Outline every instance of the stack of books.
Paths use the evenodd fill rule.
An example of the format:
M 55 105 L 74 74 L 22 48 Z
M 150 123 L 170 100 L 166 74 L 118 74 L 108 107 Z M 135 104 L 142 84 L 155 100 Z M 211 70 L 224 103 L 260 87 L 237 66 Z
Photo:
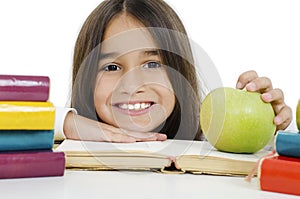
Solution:
M 0 178 L 12 178 L 35 177 L 58 176 L 64 175 L 65 163 L 65 155 L 61 152 L 56 152 L 52 150 L 54 142 L 54 132 L 55 108 L 52 103 L 47 101 L 49 97 L 50 79 L 46 76 L 31 76 L 9 75 L 0 75 L 0 172 Z
M 300 195 L 300 133 L 296 133 L 279 131 L 275 138 L 275 155 L 263 158 L 260 162 L 258 169 L 259 184 L 261 189 L 267 191 L 277 192 L 289 194 Z

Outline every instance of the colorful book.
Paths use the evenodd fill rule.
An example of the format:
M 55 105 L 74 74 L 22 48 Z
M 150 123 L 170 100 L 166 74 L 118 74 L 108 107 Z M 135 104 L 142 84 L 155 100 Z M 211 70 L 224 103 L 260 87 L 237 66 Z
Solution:
M 50 81 L 49 77 L 45 76 L 35 76 L 15 75 L 0 75 L 0 100 L 3 101 L 47 101 L 49 97 L 49 93 Z
M 0 151 L 8 151 L 27 150 L 48 149 L 52 149 L 54 142 L 54 130 L 0 130 Z
M 7 130 L 50 130 L 54 129 L 55 113 L 55 108 L 52 103 L 48 102 L 36 102 L 14 101 L 0 101 L 0 129 Z
M 283 156 L 272 156 L 274 157 L 263 158 L 260 162 L 258 170 L 259 183 L 261 190 L 284 193 L 289 194 L 300 195 L 300 159 L 291 157 Z
M 300 133 L 294 133 L 290 132 L 278 131 L 274 141 L 275 143 L 275 149 L 278 154 L 282 156 L 287 156 L 300 158 Z
M 46 151 L 25 151 L 23 152 L 5 152 L 0 153 L 0 179 L 7 178 L 15 178 L 36 177 L 62 176 L 63 176 L 65 168 L 65 157 L 64 153 L 60 152 Z

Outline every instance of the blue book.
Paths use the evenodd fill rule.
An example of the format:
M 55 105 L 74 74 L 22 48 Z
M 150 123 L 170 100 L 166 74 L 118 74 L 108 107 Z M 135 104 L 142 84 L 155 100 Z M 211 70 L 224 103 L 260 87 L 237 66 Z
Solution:
M 53 148 L 54 140 L 54 130 L 0 130 L 0 151 L 11 151 L 28 150 L 47 149 L 51 149 Z
M 300 133 L 296 133 L 283 131 L 278 131 L 276 136 L 275 139 L 275 149 L 278 154 L 283 156 L 287 156 L 300 158 Z

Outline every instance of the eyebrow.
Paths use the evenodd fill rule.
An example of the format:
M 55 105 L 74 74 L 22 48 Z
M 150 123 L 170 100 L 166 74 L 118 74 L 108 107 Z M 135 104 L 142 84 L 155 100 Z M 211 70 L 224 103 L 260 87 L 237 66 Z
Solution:
M 144 51 L 145 56 L 146 55 L 153 56 L 159 55 L 159 50 L 157 49 L 152 49 Z
M 121 55 L 119 54 L 121 53 L 115 52 L 111 52 L 109 53 L 100 53 L 100 59 L 108 59 L 115 58 Z M 143 51 L 140 53 L 143 53 L 148 56 L 155 56 L 159 55 L 159 50 L 157 49 L 150 49 L 148 50 Z

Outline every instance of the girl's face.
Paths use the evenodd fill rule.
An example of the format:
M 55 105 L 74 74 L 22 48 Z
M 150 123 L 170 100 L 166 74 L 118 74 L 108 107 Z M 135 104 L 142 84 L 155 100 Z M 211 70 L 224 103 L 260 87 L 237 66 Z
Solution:
M 175 98 L 171 83 L 167 75 L 166 69 L 163 65 L 157 47 L 149 33 L 141 23 L 132 17 L 125 14 L 113 18 L 106 28 L 101 46 L 101 58 L 98 67 L 98 76 L 97 74 L 94 96 L 95 107 L 98 115 L 104 122 L 123 129 L 132 131 L 147 132 L 153 130 L 165 121 L 169 117 L 175 106 Z

